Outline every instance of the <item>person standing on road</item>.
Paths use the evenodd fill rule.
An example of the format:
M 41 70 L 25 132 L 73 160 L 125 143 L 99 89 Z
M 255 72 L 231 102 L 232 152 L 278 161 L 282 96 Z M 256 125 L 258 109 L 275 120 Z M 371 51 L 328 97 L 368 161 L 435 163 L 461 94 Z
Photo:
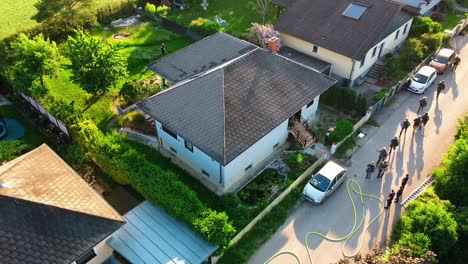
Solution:
M 456 69 L 460 63 L 461 62 L 461 58 L 458 56 L 457 56 L 454 61 L 453 63 L 452 70 L 455 72 Z
M 440 93 L 445 89 L 445 81 L 443 80 L 439 82 L 437 86 L 436 98 L 438 98 Z
M 393 189 L 392 190 L 389 194 L 387 200 L 386 198 L 387 204 L 384 208 L 387 209 L 389 208 L 395 195 L 395 193 Z
M 372 162 L 367 165 L 366 173 L 366 177 L 364 178 L 369 179 L 370 179 L 371 176 L 375 170 L 375 165 L 373 161 L 370 161 Z
M 405 136 L 406 134 L 406 132 L 409 127 L 411 124 L 407 118 L 402 122 L 401 129 L 399 136 L 400 138 L 403 131 L 405 131 Z
M 381 163 L 380 162 L 385 160 L 388 156 L 388 153 L 385 147 L 382 148 L 382 149 L 378 151 L 379 153 L 378 162 L 377 160 L 377 165 Z
M 401 187 L 396 193 L 395 203 L 398 203 L 400 197 L 402 196 L 403 190 Z
M 400 189 L 404 190 L 405 187 L 409 179 L 409 174 L 406 174 L 406 175 L 402 180 L 401 184 Z
M 424 128 L 425 126 L 429 120 L 429 116 L 427 112 L 421 117 L 422 124 Z
M 413 134 L 415 133 L 416 129 L 418 129 L 420 127 L 421 121 L 421 117 L 417 116 L 419 117 L 417 117 L 414 119 L 413 128 Z
M 378 173 L 377 178 L 382 178 L 389 165 L 388 162 L 389 161 L 384 160 L 382 163 L 378 164 Z
M 424 109 L 424 108 L 427 104 L 427 99 L 428 98 L 424 97 L 420 99 L 419 103 L 419 107 L 417 111 L 418 114 L 419 112 L 420 111 Z
M 389 156 L 392 152 L 393 149 L 394 151 L 399 144 L 399 141 L 397 137 L 396 136 L 391 140 L 390 145 L 390 147 Z

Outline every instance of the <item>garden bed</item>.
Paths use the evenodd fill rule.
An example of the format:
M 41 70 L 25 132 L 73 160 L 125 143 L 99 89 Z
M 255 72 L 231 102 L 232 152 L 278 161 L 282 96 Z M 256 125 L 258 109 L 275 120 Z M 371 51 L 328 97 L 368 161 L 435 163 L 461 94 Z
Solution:
M 262 172 L 252 181 L 243 188 L 238 194 L 241 201 L 248 205 L 255 205 L 263 201 L 267 200 L 280 190 L 288 176 L 279 173 L 277 169 L 267 168 Z

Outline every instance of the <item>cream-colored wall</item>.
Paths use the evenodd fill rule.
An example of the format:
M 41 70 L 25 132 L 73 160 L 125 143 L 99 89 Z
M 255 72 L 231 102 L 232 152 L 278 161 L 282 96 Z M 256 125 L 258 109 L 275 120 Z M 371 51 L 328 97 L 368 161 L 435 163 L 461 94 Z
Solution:
M 286 46 L 306 54 L 320 59 L 332 64 L 332 73 L 339 75 L 345 78 L 349 78 L 352 66 L 352 62 L 351 58 L 342 55 L 337 53 L 318 46 L 318 52 L 316 53 L 312 52 L 313 48 L 313 44 L 281 32 L 281 38 L 282 44 Z

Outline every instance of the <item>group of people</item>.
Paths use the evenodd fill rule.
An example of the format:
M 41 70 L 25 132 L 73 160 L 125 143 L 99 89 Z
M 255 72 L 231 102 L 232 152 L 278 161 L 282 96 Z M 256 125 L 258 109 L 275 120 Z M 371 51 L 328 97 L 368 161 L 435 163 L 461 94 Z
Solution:
M 400 187 L 396 193 L 394 193 L 396 192 L 392 189 L 387 198 L 386 201 L 387 202 L 385 207 L 383 208 L 388 209 L 389 209 L 394 198 L 394 202 L 397 203 L 399 202 L 399 199 L 402 195 L 405 187 L 409 179 L 409 174 L 406 174 L 406 175 L 402 180 Z

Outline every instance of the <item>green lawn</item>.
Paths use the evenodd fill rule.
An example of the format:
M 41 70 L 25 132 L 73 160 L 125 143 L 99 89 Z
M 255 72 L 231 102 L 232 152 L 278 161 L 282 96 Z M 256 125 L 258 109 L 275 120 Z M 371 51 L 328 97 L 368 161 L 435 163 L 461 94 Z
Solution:
M 24 137 L 20 140 L 29 145 L 33 147 L 36 147 L 42 144 L 47 142 L 46 136 L 39 130 L 37 126 L 28 119 L 27 119 L 12 105 L 8 105 L 0 107 L 0 114 L 7 118 L 13 118 L 23 125 L 24 129 L 25 129 L 25 133 Z
M 465 15 L 461 12 L 456 12 L 454 13 L 448 14 L 444 14 L 444 16 L 441 23 L 443 28 L 443 30 L 449 30 L 453 29 L 456 25 L 460 23 L 461 19 L 461 18 L 456 15 Z
M 253 22 L 262 22 L 262 18 L 261 14 L 257 12 L 257 2 L 254 0 L 239 0 L 235 1 L 231 0 L 217 0 L 215 1 L 208 1 L 209 5 L 206 11 L 202 9 L 200 5 L 191 6 L 189 9 L 181 11 L 173 8 L 170 15 L 170 19 L 187 26 L 191 21 L 200 17 L 206 18 L 212 20 L 217 16 L 225 20 L 227 25 L 226 28 L 226 32 L 230 33 L 235 36 L 240 37 L 247 32 L 247 30 Z M 275 6 L 271 4 L 269 10 L 266 21 L 268 23 L 272 23 L 276 18 L 276 14 L 277 10 Z
M 71 72 L 69 69 L 70 62 L 67 58 L 62 61 L 62 69 L 57 77 L 46 80 L 46 84 L 50 93 L 53 97 L 66 103 L 70 103 L 73 99 L 75 107 L 83 110 L 83 114 L 93 120 L 101 129 L 105 129 L 109 121 L 114 115 L 112 108 L 113 98 L 111 94 L 117 95 L 123 83 L 128 79 L 142 80 L 155 74 L 144 67 L 161 57 L 160 45 L 163 41 L 166 44 L 167 52 L 171 53 L 192 43 L 187 37 L 176 34 L 163 28 L 159 25 L 151 22 L 139 26 L 134 28 L 120 29 L 111 29 L 105 32 L 100 26 L 92 30 L 91 34 L 105 41 L 123 46 L 122 53 L 127 59 L 128 65 L 129 76 L 121 81 L 117 86 L 111 89 L 110 93 L 106 94 L 96 100 L 92 101 L 93 98 L 70 80 Z M 129 38 L 118 40 L 112 38 L 113 34 L 120 33 L 130 33 Z
M 39 24 L 30 18 L 36 14 L 37 10 L 35 9 L 34 4 L 40 0 L 1 0 L 0 3 L 1 16 L 0 17 L 0 40 L 1 40 L 19 31 L 29 29 Z M 100 8 L 109 4 L 110 3 L 114 4 L 125 0 L 96 0 L 96 8 Z

